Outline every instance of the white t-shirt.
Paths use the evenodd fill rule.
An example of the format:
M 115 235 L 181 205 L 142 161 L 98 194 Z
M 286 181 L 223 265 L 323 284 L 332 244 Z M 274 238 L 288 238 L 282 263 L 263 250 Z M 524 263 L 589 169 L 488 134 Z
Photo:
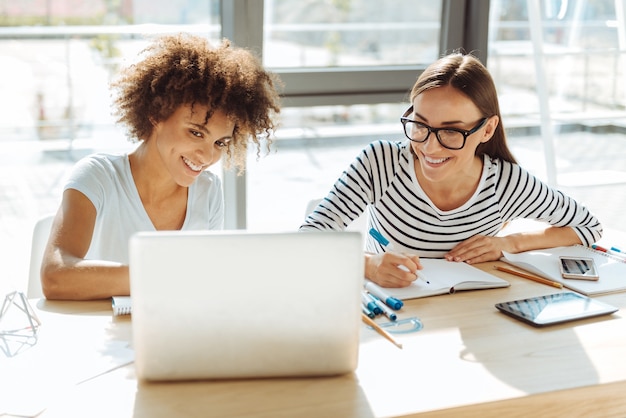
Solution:
M 128 243 L 130 236 L 139 231 L 154 231 L 155 229 L 142 203 L 133 179 L 127 154 L 115 155 L 99 153 L 88 156 L 78 161 L 71 172 L 63 190 L 74 189 L 85 195 L 93 204 L 97 213 L 91 245 L 85 258 L 112 261 L 128 264 Z M 186 217 L 181 230 L 215 230 L 223 228 L 224 209 L 221 182 L 218 176 L 208 171 L 204 171 L 189 188 Z

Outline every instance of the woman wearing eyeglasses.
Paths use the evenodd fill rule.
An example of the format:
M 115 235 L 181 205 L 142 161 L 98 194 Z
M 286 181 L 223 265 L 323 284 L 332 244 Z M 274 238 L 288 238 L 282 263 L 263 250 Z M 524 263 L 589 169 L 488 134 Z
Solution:
M 385 287 L 405 287 L 415 280 L 417 270 L 422 268 L 418 257 L 441 258 L 470 264 L 500 259 L 503 251 L 514 253 L 535 249 L 577 244 L 590 245 L 602 237 L 601 223 L 588 209 L 569 197 L 543 183 L 518 165 L 507 145 L 499 108 L 497 93 L 492 79 L 486 68 L 473 56 L 460 53 L 453 53 L 438 60 L 423 72 L 412 89 L 410 97 L 412 104 L 401 119 L 407 141 L 376 141 L 366 147 L 337 181 L 328 195 L 306 219 L 300 230 L 342 230 L 367 209 L 368 229 L 373 228 L 392 243 L 393 251 L 387 249 L 371 236 L 366 238 L 365 275 L 371 280 Z M 508 222 L 519 218 L 539 220 L 549 225 L 545 230 L 497 236 Z

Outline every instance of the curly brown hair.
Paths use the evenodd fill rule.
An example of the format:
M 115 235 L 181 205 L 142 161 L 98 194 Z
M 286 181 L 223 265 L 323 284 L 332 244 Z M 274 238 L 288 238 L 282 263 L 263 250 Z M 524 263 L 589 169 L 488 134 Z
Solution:
M 123 70 L 112 85 L 117 122 L 127 126 L 130 141 L 134 142 L 147 139 L 152 132 L 154 123 L 166 120 L 181 106 L 199 104 L 209 107 L 206 120 L 216 111 L 222 111 L 235 123 L 234 136 L 227 149 L 228 158 L 224 162 L 226 167 L 237 166 L 241 172 L 245 166 L 248 142 L 256 144 L 258 157 L 264 139 L 269 150 L 272 132 L 277 128 L 273 118 L 280 112 L 280 99 L 276 88 L 280 84 L 277 76 L 265 70 L 257 57 L 247 50 L 232 46 L 225 38 L 218 47 L 211 46 L 206 38 L 187 34 L 160 36 L 143 51 L 143 59 Z

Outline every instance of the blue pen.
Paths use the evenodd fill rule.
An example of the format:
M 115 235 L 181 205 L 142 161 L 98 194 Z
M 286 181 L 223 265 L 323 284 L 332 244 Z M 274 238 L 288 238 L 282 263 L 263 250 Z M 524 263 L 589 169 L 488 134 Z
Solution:
M 364 303 L 361 304 L 362 310 L 362 312 L 370 318 L 373 319 L 377 316 L 371 311 L 371 310 L 367 308 Z
M 365 286 L 369 293 L 377 297 L 384 302 L 393 309 L 398 310 L 403 307 L 403 302 L 400 300 L 390 295 L 382 288 L 376 284 L 368 280 L 367 279 Z
M 616 258 L 624 259 L 626 258 L 626 254 L 621 252 L 618 248 L 614 247 L 612 247 L 609 249 L 600 246 L 596 244 L 592 244 L 592 248 L 598 251 L 600 251 L 618 257 Z
M 369 295 L 374 301 L 377 306 L 381 309 L 383 314 L 388 317 L 391 321 L 395 321 L 397 320 L 397 316 L 392 310 L 373 294 L 369 294 Z
M 396 250 L 395 249 L 392 243 L 388 240 L 379 232 L 376 229 L 372 228 L 369 230 L 369 234 L 382 246 L 392 251 Z M 404 265 L 399 265 L 398 268 L 407 272 L 410 270 Z M 419 279 L 421 277 L 417 272 L 416 275 Z M 429 281 L 422 279 L 427 283 L 429 284 Z
M 376 229 L 372 228 L 369 231 L 369 233 L 381 246 L 386 247 L 391 250 L 393 250 L 394 249 L 392 244 L 381 234 Z
M 362 304 L 364 305 L 371 311 L 376 315 L 382 314 L 383 312 L 381 308 L 377 306 L 375 302 L 367 292 L 363 291 L 362 294 Z
M 607 251 L 611 254 L 623 260 L 625 260 L 626 258 L 626 253 L 622 252 L 619 248 L 613 246 Z

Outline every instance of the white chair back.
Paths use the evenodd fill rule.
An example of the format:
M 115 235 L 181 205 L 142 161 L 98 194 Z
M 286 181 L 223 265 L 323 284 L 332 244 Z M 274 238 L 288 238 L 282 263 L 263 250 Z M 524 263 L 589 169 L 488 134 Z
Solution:
M 54 215 L 46 215 L 37 221 L 34 228 L 32 237 L 28 287 L 27 292 L 27 298 L 39 298 L 43 297 L 43 293 L 41 283 L 41 275 L 40 273 L 43 254 L 49 237 Z

